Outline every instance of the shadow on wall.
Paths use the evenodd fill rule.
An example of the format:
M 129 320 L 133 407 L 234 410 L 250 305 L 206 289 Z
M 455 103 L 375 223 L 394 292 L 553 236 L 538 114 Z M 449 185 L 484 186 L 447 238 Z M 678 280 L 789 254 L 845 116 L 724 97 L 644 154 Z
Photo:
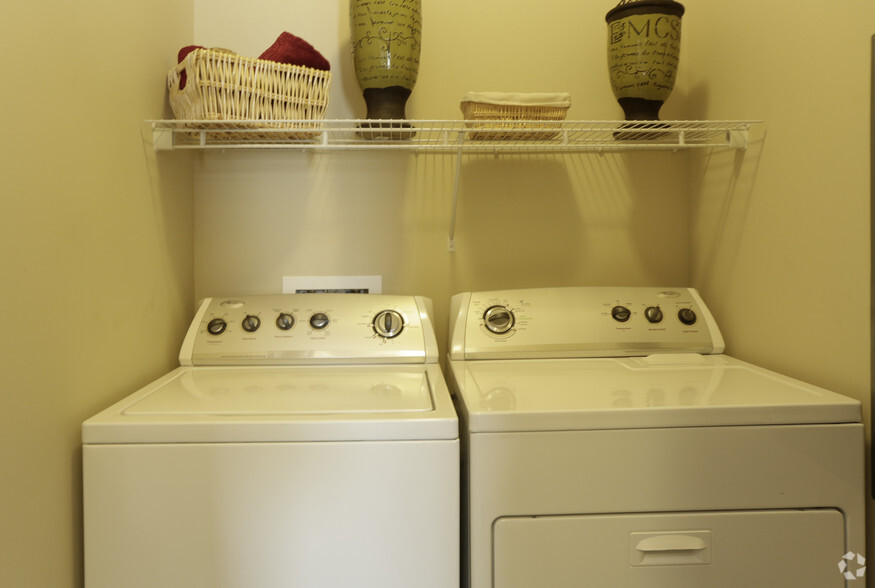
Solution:
M 454 279 L 459 289 L 477 289 L 592 284 L 680 283 L 686 281 L 688 241 L 686 214 L 678 214 L 687 203 L 683 166 L 686 159 L 673 153 L 586 154 L 485 156 L 468 159 L 464 164 L 457 220 L 457 259 Z
M 580 227 L 574 191 L 562 161 L 554 158 L 524 155 L 497 158 L 490 156 L 474 157 L 464 162 L 457 218 L 457 232 L 460 251 L 472 275 L 484 278 L 505 279 L 512 283 L 520 278 L 528 280 L 548 274 L 563 274 L 578 265 Z
M 403 153 L 380 153 L 338 152 L 327 155 L 305 155 L 290 152 L 244 153 L 205 153 L 196 172 L 195 201 L 204 204 L 197 209 L 195 258 L 198 273 L 196 283 L 199 296 L 275 292 L 280 290 L 282 275 L 384 275 L 384 288 L 395 288 L 390 270 L 400 265 L 403 250 L 399 245 L 399 234 L 406 231 L 402 205 L 411 157 Z
M 194 310 L 190 298 L 194 288 L 194 274 L 193 255 L 178 255 L 180 251 L 192 252 L 194 247 L 192 232 L 194 214 L 193 207 L 193 197 L 189 190 L 192 180 L 192 165 L 189 153 L 156 152 L 152 140 L 151 128 L 144 127 L 142 131 L 144 155 L 146 162 L 146 170 L 152 205 L 150 222 L 155 226 L 155 243 L 149 248 L 164 251 L 167 265 L 173 278 L 167 283 L 175 296 L 175 304 L 182 312 L 181 320 L 185 322 Z
M 765 133 L 759 136 L 752 136 L 747 150 L 721 150 L 709 151 L 695 157 L 691 170 L 691 189 L 693 197 L 691 205 L 692 246 L 696 254 L 693 261 L 693 282 L 710 297 L 717 297 L 722 292 L 728 292 L 735 275 L 735 268 L 750 205 L 751 198 L 765 143 Z
M 870 203 L 875 201 L 875 34 L 872 38 L 872 54 L 871 58 L 872 70 L 870 78 L 870 101 L 871 105 L 870 128 L 870 189 L 872 193 L 870 197 Z M 875 260 L 875 239 L 871 239 L 872 229 L 875 225 L 875 206 L 870 205 L 870 244 L 871 250 L 870 264 Z M 870 337 L 872 338 L 870 367 L 875 364 L 875 325 L 871 321 L 875 321 L 875 312 L 872 312 L 870 320 Z M 875 497 L 875 451 L 870 450 L 871 464 L 870 471 L 872 478 L 870 485 L 873 500 Z M 875 310 L 875 266 L 870 273 L 870 286 L 871 308 Z M 870 423 L 875 423 L 875 388 L 871 391 L 870 414 Z M 870 372 L 870 381 L 875 387 L 875 380 Z

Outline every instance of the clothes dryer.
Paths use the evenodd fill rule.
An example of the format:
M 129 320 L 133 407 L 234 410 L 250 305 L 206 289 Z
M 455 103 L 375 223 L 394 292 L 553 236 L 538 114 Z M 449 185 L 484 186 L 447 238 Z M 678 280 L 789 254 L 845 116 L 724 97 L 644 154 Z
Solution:
M 735 588 L 745 585 L 778 588 L 822 588 L 843 586 L 866 571 L 855 554 L 865 554 L 863 427 L 860 402 L 722 354 L 725 345 L 714 319 L 697 292 L 688 288 L 556 288 L 463 293 L 452 298 L 448 382 L 455 395 L 462 429 L 463 462 L 464 577 L 472 588 L 577 588 L 585 586 L 620 588 Z
M 353 294 L 298 294 L 207 299 L 200 305 L 180 352 L 180 367 L 84 422 L 82 429 L 84 473 L 85 588 L 215 588 L 446 587 L 459 585 L 459 446 L 457 417 L 438 363 L 430 301 L 421 297 Z

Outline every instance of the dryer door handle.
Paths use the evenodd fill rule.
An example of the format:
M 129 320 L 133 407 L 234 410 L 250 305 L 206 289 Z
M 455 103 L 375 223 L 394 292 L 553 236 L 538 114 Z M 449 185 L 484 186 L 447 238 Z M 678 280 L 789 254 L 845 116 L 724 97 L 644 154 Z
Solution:
M 664 532 L 633 532 L 630 536 L 629 562 L 633 566 L 699 565 L 708 564 L 711 560 L 711 543 L 710 530 L 690 530 L 688 531 Z
M 702 538 L 690 535 L 672 534 L 652 536 L 642 540 L 635 546 L 637 550 L 643 552 L 656 552 L 699 551 L 707 548 L 707 544 Z

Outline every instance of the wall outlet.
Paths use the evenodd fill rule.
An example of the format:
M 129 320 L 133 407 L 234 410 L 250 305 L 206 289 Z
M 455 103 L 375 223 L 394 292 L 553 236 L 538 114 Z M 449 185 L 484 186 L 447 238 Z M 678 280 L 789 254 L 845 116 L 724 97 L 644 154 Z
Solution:
M 282 293 L 327 292 L 349 292 L 378 294 L 382 292 L 382 276 L 303 276 L 283 277 Z

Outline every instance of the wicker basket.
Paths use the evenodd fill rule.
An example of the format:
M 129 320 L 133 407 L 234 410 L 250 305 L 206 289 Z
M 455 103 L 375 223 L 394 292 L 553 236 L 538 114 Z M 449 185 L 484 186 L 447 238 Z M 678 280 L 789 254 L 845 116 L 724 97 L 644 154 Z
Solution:
M 462 98 L 461 107 L 468 128 L 473 130 L 468 132 L 468 139 L 501 141 L 530 140 L 545 140 L 553 138 L 558 134 L 552 122 L 564 120 L 570 105 L 570 97 L 566 94 L 512 94 L 491 92 L 489 93 L 471 93 Z
M 259 141 L 280 139 L 311 140 L 321 132 L 319 120 L 323 118 L 328 102 L 331 71 L 310 68 L 239 56 L 226 50 L 195 49 L 168 73 L 167 82 L 169 87 L 171 108 L 177 119 L 195 121 L 189 126 L 199 129 L 228 129 L 228 138 Z M 255 124 L 233 122 L 254 120 L 274 121 Z

